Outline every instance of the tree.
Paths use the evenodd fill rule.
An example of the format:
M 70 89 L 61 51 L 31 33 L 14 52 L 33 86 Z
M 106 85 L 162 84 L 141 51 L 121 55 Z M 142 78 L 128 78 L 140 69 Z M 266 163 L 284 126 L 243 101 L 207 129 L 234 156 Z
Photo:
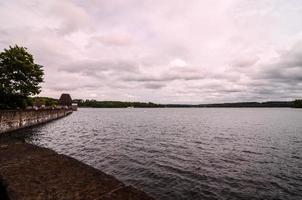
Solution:
M 29 101 L 28 97 L 40 93 L 40 88 L 39 84 L 43 81 L 43 76 L 44 74 L 41 65 L 34 63 L 34 59 L 32 55 L 28 53 L 26 48 L 15 45 L 14 47 L 9 46 L 9 49 L 4 49 L 4 51 L 0 53 L 0 108 L 10 108 L 25 107 Z
M 302 108 L 302 99 L 298 99 L 293 102 L 293 107 L 296 108 Z

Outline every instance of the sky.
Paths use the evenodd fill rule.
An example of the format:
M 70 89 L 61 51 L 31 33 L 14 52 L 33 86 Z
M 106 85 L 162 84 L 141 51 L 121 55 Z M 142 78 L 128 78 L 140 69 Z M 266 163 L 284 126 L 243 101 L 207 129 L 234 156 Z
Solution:
M 25 46 L 34 57 L 36 63 L 44 66 L 45 77 L 40 96 L 59 97 L 61 93 L 70 93 L 73 98 L 105 100 L 137 101 L 161 103 L 209 103 L 251 101 L 290 100 L 302 97 L 302 0 L 296 0 L 143 0 L 21 0 L 0 0 L 0 51 L 13 45 Z

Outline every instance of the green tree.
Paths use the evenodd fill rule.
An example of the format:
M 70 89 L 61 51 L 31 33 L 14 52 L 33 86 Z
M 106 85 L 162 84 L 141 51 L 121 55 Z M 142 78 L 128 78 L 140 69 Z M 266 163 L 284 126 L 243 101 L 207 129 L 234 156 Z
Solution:
M 302 99 L 298 99 L 293 102 L 293 107 L 296 108 L 302 108 Z
M 43 76 L 44 74 L 41 65 L 34 63 L 34 59 L 32 55 L 28 53 L 26 48 L 15 45 L 14 47 L 9 46 L 9 49 L 4 49 L 4 51 L 0 53 L 0 108 L 11 108 L 24 107 L 28 105 L 29 101 L 28 97 L 32 95 L 40 94 L 40 88 L 39 84 L 43 81 Z

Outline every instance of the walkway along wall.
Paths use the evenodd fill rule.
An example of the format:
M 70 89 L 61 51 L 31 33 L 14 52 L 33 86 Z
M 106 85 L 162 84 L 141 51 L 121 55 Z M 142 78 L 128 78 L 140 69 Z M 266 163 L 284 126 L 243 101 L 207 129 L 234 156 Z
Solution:
M 72 110 L 66 109 L 40 109 L 38 110 L 0 110 L 0 134 L 3 133 L 12 131 L 31 126 L 36 125 L 60 118 L 72 113 Z

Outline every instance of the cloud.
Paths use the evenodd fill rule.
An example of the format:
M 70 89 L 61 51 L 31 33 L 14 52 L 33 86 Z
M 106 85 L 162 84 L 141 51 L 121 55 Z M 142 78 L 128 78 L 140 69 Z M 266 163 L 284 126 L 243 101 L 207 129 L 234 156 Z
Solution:
M 180 80 L 200 80 L 206 77 L 200 71 L 193 68 L 185 67 L 180 67 L 176 66 L 178 67 L 168 67 L 166 71 L 165 69 L 164 71 L 151 74 L 150 72 L 143 72 L 122 77 L 123 82 L 124 81 L 135 82 L 166 82 Z
M 35 58 L 36 62 L 44 66 L 45 76 L 41 95 L 57 97 L 62 92 L 67 91 L 77 98 L 90 98 L 103 99 L 153 101 L 161 103 L 201 103 L 234 101 L 291 100 L 302 96 L 302 20 L 302 1 L 252 0 L 191 0 L 163 1 L 117 0 L 113 2 L 92 0 L 88 2 L 65 0 L 44 1 L 40 0 L 12 0 L 0 2 L 0 49 L 16 44 L 26 46 Z
M 159 89 L 165 86 L 165 84 L 155 83 L 147 83 L 143 84 L 143 87 L 150 89 Z
M 91 39 L 90 44 L 97 42 L 101 43 L 102 45 L 113 46 L 127 46 L 132 44 L 131 38 L 129 36 L 121 35 L 109 35 L 107 36 L 93 36 Z
M 59 70 L 62 71 L 73 73 L 79 73 L 91 75 L 96 74 L 100 72 L 115 72 L 115 71 L 119 72 L 123 72 L 134 73 L 139 71 L 139 69 L 136 63 L 132 61 L 126 60 L 96 60 L 89 59 L 85 60 L 80 60 L 76 62 L 70 63 L 67 64 L 59 67 Z
M 259 61 L 259 58 L 258 57 L 254 57 L 251 55 L 249 55 L 245 57 L 236 58 L 230 63 L 232 67 L 244 68 L 251 67 Z
M 262 69 L 256 76 L 260 78 L 261 79 L 267 79 L 272 81 L 276 81 L 281 83 L 296 84 L 300 83 L 302 80 L 302 37 L 301 40 L 297 42 L 288 49 L 280 52 L 277 59 L 273 59 L 277 61 L 272 61 L 272 64 L 266 65 L 267 66 L 262 66 Z

